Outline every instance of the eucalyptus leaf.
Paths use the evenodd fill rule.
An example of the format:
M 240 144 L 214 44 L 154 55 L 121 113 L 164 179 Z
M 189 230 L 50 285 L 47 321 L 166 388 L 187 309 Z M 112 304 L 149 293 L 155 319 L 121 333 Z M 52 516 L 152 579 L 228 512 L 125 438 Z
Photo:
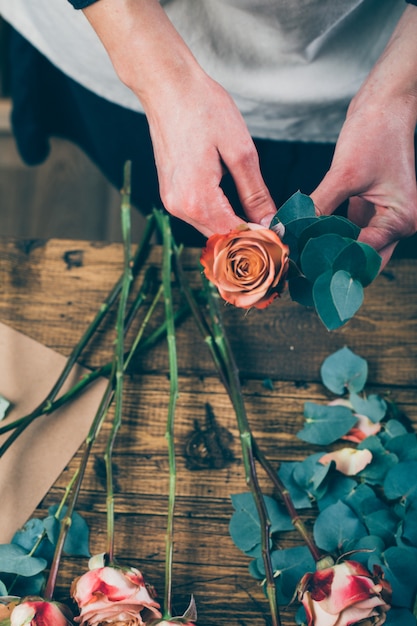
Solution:
M 328 330 L 335 330 L 344 324 L 344 322 L 337 311 L 331 291 L 331 284 L 333 276 L 332 270 L 329 270 L 318 277 L 313 284 L 312 293 L 315 308 L 320 319 Z
M 338 395 L 342 395 L 347 391 L 357 393 L 363 390 L 368 376 L 368 368 L 367 361 L 353 352 L 347 346 L 335 352 L 327 357 L 323 362 L 320 370 L 322 381 L 326 388 Z
M 374 436 L 370 436 L 358 444 L 358 449 L 369 449 L 372 453 L 372 461 L 358 475 L 359 478 L 370 484 L 378 485 L 382 485 L 386 476 L 390 469 L 398 463 L 398 458 L 395 454 L 387 452 L 378 437 Z
M 289 493 L 294 506 L 298 509 L 305 508 L 311 508 L 312 505 L 310 499 L 304 489 L 302 489 L 294 479 L 293 472 L 298 463 L 299 462 L 282 462 L 279 467 L 278 474 L 282 482 Z
M 0 544 L 0 572 L 11 573 L 28 577 L 33 576 L 44 570 L 47 565 L 46 559 L 30 556 L 25 549 L 15 544 Z
M 339 235 L 331 233 L 327 234 L 308 240 L 304 248 L 300 257 L 300 263 L 301 269 L 304 274 L 310 281 L 314 282 L 318 276 L 327 271 L 331 270 L 335 259 L 348 244 L 344 238 Z
M 383 398 L 375 394 L 371 394 L 365 398 L 360 397 L 357 393 L 351 393 L 349 399 L 355 412 L 361 415 L 365 415 L 374 423 L 378 423 L 385 417 L 387 409 L 387 404 Z
M 304 306 L 314 306 L 314 303 L 312 291 L 312 283 L 307 279 L 303 276 L 296 276 L 289 279 L 288 284 L 290 296 L 292 300 Z
M 305 573 L 309 571 L 315 571 L 315 562 L 306 546 L 299 546 L 280 550 L 275 550 L 271 552 L 271 563 L 277 588 L 279 601 L 282 604 L 288 604 L 293 597 L 297 586 L 300 580 Z M 263 578 L 265 574 L 263 559 L 258 559 L 256 564 L 257 570 Z
M 392 588 L 392 603 L 396 606 L 411 609 L 417 592 L 417 578 L 415 575 L 417 559 L 417 549 L 413 548 L 389 547 L 383 554 L 383 562 L 379 564 L 382 565 L 386 577 Z M 373 561 L 371 556 L 370 561 Z
M 305 229 L 301 234 L 299 242 L 300 252 L 309 239 L 321 236 L 327 234 L 337 234 L 347 239 L 356 240 L 360 232 L 360 228 L 342 216 L 331 215 L 329 216 L 322 216 L 318 217 L 317 221 Z
M 343 249 L 335 260 L 333 266 L 333 271 L 344 270 L 348 272 L 351 276 L 359 281 L 365 287 L 369 285 L 378 274 L 381 264 L 381 258 L 377 252 L 370 246 L 361 242 L 351 240 L 350 244 Z
M 368 534 L 364 525 L 350 507 L 341 502 L 337 502 L 320 512 L 314 525 L 314 538 L 318 547 L 328 552 L 342 554 L 348 552 L 353 549 L 355 542 Z
M 89 545 L 89 529 L 87 523 L 79 513 L 73 512 L 71 519 L 71 523 L 64 545 L 64 550 L 67 555 L 76 556 L 90 556 Z M 56 521 L 55 515 L 58 509 L 58 505 L 54 505 L 48 508 L 50 515 L 43 521 L 47 530 L 50 541 L 55 545 L 57 541 L 59 532 L 59 522 Z M 61 514 L 61 520 L 66 512 L 66 507 L 64 507 Z
M 403 521 L 402 528 L 401 540 L 405 543 L 412 546 L 417 547 L 417 505 L 414 507 L 409 507 L 406 513 Z
M 385 477 L 384 485 L 383 485 L 385 494 L 388 499 L 393 500 L 400 498 L 408 503 L 415 502 L 417 498 L 417 461 L 408 461 L 404 462 L 400 462 L 389 470 Z
M 322 457 L 322 453 L 317 453 L 309 456 L 302 461 L 297 463 L 293 471 L 293 477 L 297 484 L 312 498 L 317 500 L 322 498 L 327 489 L 327 478 L 333 464 L 324 465 L 318 461 Z
M 355 489 L 357 485 L 356 481 L 352 478 L 345 476 L 338 472 L 332 472 L 328 479 L 326 492 L 323 495 L 317 502 L 317 507 L 321 510 L 339 501 L 339 500 L 343 501 L 349 497 Z
M 357 422 L 357 418 L 349 408 L 342 406 L 326 405 L 322 405 L 307 401 L 304 405 L 304 416 L 306 420 L 305 426 L 297 433 L 297 437 L 309 443 L 323 445 L 327 445 L 337 440 L 347 433 Z
M 363 302 L 364 296 L 363 288 L 360 282 L 352 277 L 349 273 L 343 270 L 338 270 L 333 275 L 330 284 L 330 290 L 334 305 L 341 320 L 345 322 L 352 318 L 361 306 Z
M 252 493 L 246 492 L 239 494 L 235 494 L 231 496 L 232 503 L 235 510 L 231 518 L 229 525 L 229 531 L 233 541 L 237 547 L 250 556 L 258 556 L 260 552 L 261 536 L 261 527 L 258 513 Z M 270 533 L 292 530 L 293 526 L 290 518 L 284 507 L 269 496 L 264 496 L 264 500 L 271 526 Z
M 283 223 L 285 225 L 288 223 L 301 218 L 312 217 L 316 217 L 314 204 L 310 196 L 304 194 L 299 191 L 297 191 L 281 206 L 271 222 L 270 228 L 279 222 Z
M 384 622 L 384 626 L 417 626 L 417 621 L 411 611 L 407 609 L 403 609 L 391 608 L 388 612 L 386 616 L 386 621 Z
M 357 541 L 355 543 L 354 550 L 353 559 L 365 565 L 369 569 L 369 559 L 371 555 L 375 556 L 376 555 L 380 556 L 383 552 L 385 548 L 385 545 L 383 541 L 379 536 L 369 535 L 362 537 Z
M 395 538 L 400 521 L 391 509 L 385 509 L 385 508 L 378 511 L 375 511 L 363 516 L 369 534 L 380 537 L 386 546 L 393 545 L 395 544 Z
M 384 429 L 380 432 L 379 436 L 383 444 L 386 446 L 389 440 L 403 435 L 407 433 L 407 431 L 403 425 L 396 419 L 391 419 L 384 423 Z
M 417 461 L 417 436 L 413 433 L 406 433 L 390 439 L 384 444 L 386 450 L 395 454 L 398 458 L 400 462 L 411 461 Z

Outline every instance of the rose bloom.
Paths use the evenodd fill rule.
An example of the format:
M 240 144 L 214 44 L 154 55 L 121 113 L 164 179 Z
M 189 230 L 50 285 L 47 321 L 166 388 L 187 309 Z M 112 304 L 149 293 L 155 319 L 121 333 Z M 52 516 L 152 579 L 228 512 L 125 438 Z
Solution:
M 45 601 L 40 599 L 26 599 L 12 608 L 10 619 L 10 626 L 68 626 L 73 624 L 70 618 L 70 614 L 69 609 L 58 603 Z
M 385 622 L 386 614 L 390 607 L 388 603 L 391 597 L 390 585 L 383 578 L 377 567 L 373 576 L 365 567 L 354 561 L 345 561 L 331 567 L 305 574 L 298 585 L 298 598 L 302 603 L 306 612 L 309 626 L 348 626 L 360 623 L 367 626 L 380 626 Z
M 216 286 L 222 298 L 226 301 L 240 308 L 248 308 L 253 307 L 261 309 L 266 307 L 283 291 L 289 264 L 289 248 L 284 244 L 273 230 L 264 228 L 254 224 L 249 224 L 225 234 L 215 234 L 209 238 L 202 253 L 201 260 L 206 278 Z
M 140 571 L 134 568 L 119 568 L 107 566 L 91 570 L 74 580 L 71 587 L 71 595 L 77 603 L 80 610 L 80 616 L 74 619 L 83 626 L 98 626 L 102 624 L 110 624 L 122 626 L 142 626 L 147 620 L 160 618 L 159 605 L 152 597 L 149 588 L 146 584 Z

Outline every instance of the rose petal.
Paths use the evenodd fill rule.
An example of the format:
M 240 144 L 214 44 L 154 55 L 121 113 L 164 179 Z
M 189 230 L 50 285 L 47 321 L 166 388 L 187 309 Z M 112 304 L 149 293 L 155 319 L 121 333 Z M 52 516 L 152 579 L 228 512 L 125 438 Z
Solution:
M 358 450 L 351 448 L 343 448 L 334 452 L 328 453 L 322 456 L 319 460 L 321 464 L 326 465 L 333 461 L 335 462 L 337 470 L 346 475 L 349 476 L 355 475 L 364 469 L 372 460 L 372 454 L 368 449 Z

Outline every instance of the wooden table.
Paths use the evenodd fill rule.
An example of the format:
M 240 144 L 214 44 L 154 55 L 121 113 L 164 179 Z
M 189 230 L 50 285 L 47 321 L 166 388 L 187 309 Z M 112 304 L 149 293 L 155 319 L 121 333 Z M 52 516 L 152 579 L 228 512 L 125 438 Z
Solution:
M 325 401 L 329 397 L 320 382 L 319 367 L 325 356 L 346 345 L 369 362 L 368 388 L 379 394 L 387 393 L 412 420 L 417 424 L 417 292 L 416 288 L 417 260 L 395 260 L 366 291 L 365 303 L 355 318 L 344 327 L 329 334 L 312 311 L 292 303 L 287 294 L 267 310 L 246 312 L 225 306 L 224 317 L 240 372 L 250 422 L 261 446 L 272 462 L 301 459 L 313 451 L 294 436 L 303 424 L 303 405 L 306 400 Z M 233 544 L 227 532 L 232 509 L 229 495 L 246 490 L 234 414 L 227 396 L 192 319 L 187 319 L 177 330 L 180 393 L 176 416 L 178 489 L 175 524 L 174 597 L 179 612 L 185 607 L 191 593 L 196 597 L 200 625 L 213 626 L 220 624 L 261 626 L 268 623 L 268 607 L 259 585 L 247 572 L 248 560 Z M 0 320 L 66 356 L 122 271 L 122 246 L 54 240 L 23 242 L 4 241 L 0 243 Z M 139 567 L 162 594 L 167 495 L 167 455 L 164 435 L 169 387 L 166 343 L 162 340 L 158 346 L 135 362 L 134 371 L 127 377 L 124 420 L 113 456 L 117 472 L 116 517 L 116 551 L 119 562 Z M 93 459 L 100 456 L 109 427 L 105 425 L 90 464 L 77 507 L 91 527 L 91 552 L 98 553 L 105 549 L 105 493 L 102 476 Z M 198 470 L 185 453 L 191 434 L 206 427 L 206 403 L 211 404 L 217 425 L 225 428 L 234 436 L 229 448 L 234 460 L 212 459 L 212 464 L 224 467 Z M 111 358 L 113 318 L 99 334 L 82 359 L 83 364 L 94 368 Z M 57 593 L 66 594 L 70 580 L 86 568 L 85 559 L 64 559 Z M 39 507 L 40 512 L 59 500 L 78 461 L 76 456 Z M 198 281 L 198 250 L 185 250 L 184 265 L 192 283 Z M 153 248 L 148 264 L 160 265 L 161 249 Z M 283 624 L 292 624 L 291 612 L 283 611 Z M 297 536 L 284 541 L 298 542 Z

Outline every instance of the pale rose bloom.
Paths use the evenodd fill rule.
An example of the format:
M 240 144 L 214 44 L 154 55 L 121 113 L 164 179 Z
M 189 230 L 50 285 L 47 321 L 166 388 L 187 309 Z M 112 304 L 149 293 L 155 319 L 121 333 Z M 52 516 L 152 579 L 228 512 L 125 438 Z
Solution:
M 379 422 L 375 423 L 366 416 L 355 412 L 354 415 L 358 421 L 349 431 L 346 435 L 342 436 L 341 439 L 351 441 L 355 443 L 359 443 L 368 436 L 375 435 L 381 431 L 381 425 Z M 353 408 L 349 400 L 341 399 L 337 399 L 329 403 L 329 406 L 344 406 L 353 410 Z
M 372 460 L 372 454 L 368 449 L 358 450 L 351 448 L 343 448 L 336 451 L 328 453 L 319 458 L 319 462 L 324 465 L 328 464 L 332 461 L 334 461 L 336 465 L 336 469 L 345 475 L 350 476 L 354 476 L 364 469 Z
M 71 588 L 71 595 L 77 603 L 80 610 L 80 616 L 74 619 L 82 625 L 97 626 L 101 624 L 107 624 L 131 626 L 142 626 L 147 620 L 160 618 L 159 605 L 153 598 L 140 571 L 134 568 L 121 568 L 108 566 L 91 570 L 73 581 Z
M 222 298 L 226 301 L 238 307 L 247 309 L 253 307 L 262 309 L 268 306 L 285 288 L 285 281 L 289 265 L 289 249 L 274 231 L 254 224 L 245 225 L 226 234 L 215 234 L 209 238 L 202 253 L 201 260 L 206 278 L 216 286 Z
M 359 563 L 352 561 L 346 561 L 336 565 L 304 575 L 298 586 L 298 598 L 303 605 L 307 616 L 308 626 L 350 626 L 358 623 L 362 623 L 368 626 L 380 626 L 386 621 L 386 613 L 390 608 L 389 604 L 391 595 L 391 590 L 389 584 L 383 580 L 379 570 L 373 576 Z
M 172 620 L 163 620 L 155 622 L 150 622 L 152 623 L 148 625 L 150 626 L 180 626 L 178 625 L 187 626 L 195 626 L 195 622 L 187 621 L 185 622 L 181 619 L 175 619 L 175 618 Z
M 70 626 L 73 622 L 68 619 L 65 613 L 69 614 L 69 610 L 65 607 L 54 602 L 50 602 L 42 600 L 30 600 L 28 599 L 15 606 L 11 612 L 10 621 L 10 626 Z

